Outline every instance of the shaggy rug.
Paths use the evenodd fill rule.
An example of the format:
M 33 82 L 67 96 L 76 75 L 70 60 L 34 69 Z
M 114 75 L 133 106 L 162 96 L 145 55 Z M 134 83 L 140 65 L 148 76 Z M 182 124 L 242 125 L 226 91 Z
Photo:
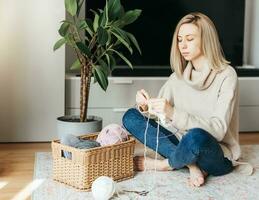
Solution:
M 157 172 L 151 171 L 143 172 L 139 172 L 131 179 L 116 183 L 116 185 L 119 195 L 114 195 L 113 199 L 166 199 L 164 200 L 180 199 L 223 200 L 221 199 L 232 200 L 242 199 L 243 200 L 250 199 L 254 200 L 259 198 L 258 192 L 259 190 L 259 170 L 256 170 L 252 176 L 247 176 L 240 173 L 236 170 L 229 174 L 222 176 L 215 177 L 211 176 L 207 177 L 205 185 L 199 188 L 192 188 L 188 186 L 186 181 L 189 176 L 188 170 L 185 168 L 167 172 Z M 34 181 L 40 183 L 36 190 L 35 189 L 32 195 L 32 200 L 74 200 L 93 199 L 91 192 L 80 192 L 72 188 L 51 180 L 52 172 L 52 157 L 50 152 L 38 152 L 36 155 L 35 162 Z M 258 165 L 259 161 L 259 145 L 242 145 L 243 159 L 254 165 Z M 122 190 L 137 191 L 148 190 L 153 189 L 145 196 L 133 192 L 126 192 Z

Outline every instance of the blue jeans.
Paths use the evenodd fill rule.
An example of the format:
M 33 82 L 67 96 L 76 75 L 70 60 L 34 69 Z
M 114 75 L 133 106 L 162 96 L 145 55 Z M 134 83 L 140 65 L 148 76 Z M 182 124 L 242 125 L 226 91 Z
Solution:
M 184 167 L 190 164 L 196 164 L 199 168 L 212 175 L 217 176 L 226 174 L 232 171 L 233 167 L 232 163 L 229 159 L 225 158 L 222 150 L 216 139 L 210 134 L 206 131 L 202 129 L 198 128 L 189 129 L 189 131 L 184 135 L 180 141 L 168 130 L 161 126 L 159 126 L 159 132 L 158 153 L 164 157 L 168 159 L 169 164 L 172 168 L 179 169 Z M 129 132 L 142 143 L 144 143 L 144 135 L 146 127 L 147 122 L 148 118 L 144 116 L 135 108 L 131 108 L 127 110 L 123 116 L 122 121 L 124 128 Z M 150 119 L 148 126 L 146 140 L 146 146 L 156 151 L 157 123 L 154 119 Z

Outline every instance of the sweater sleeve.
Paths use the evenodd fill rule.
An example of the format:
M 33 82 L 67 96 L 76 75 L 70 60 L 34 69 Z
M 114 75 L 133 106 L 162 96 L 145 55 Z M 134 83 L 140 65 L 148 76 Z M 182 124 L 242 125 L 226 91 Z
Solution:
M 240 98 L 237 95 L 238 85 L 238 81 L 236 73 L 235 75 L 226 76 L 222 83 L 219 91 L 217 101 L 215 106 L 214 111 L 209 118 L 204 118 L 199 116 L 193 115 L 182 110 L 174 108 L 174 112 L 172 118 L 172 124 L 182 130 L 187 130 L 193 128 L 201 128 L 207 131 L 215 137 L 219 141 L 223 140 L 229 126 L 233 111 L 235 103 L 237 102 L 236 98 Z

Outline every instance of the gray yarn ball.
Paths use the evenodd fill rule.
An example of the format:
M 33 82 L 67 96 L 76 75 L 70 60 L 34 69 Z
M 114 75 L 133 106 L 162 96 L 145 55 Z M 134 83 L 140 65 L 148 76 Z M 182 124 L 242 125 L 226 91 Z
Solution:
M 100 145 L 101 144 L 94 140 L 86 140 L 79 138 L 76 136 L 71 134 L 67 134 L 67 135 L 62 136 L 60 141 L 61 143 L 62 144 L 70 146 L 75 148 L 82 149 L 88 149 L 96 147 L 99 147 Z M 70 152 L 64 152 L 64 157 L 67 158 L 71 159 L 72 157 Z

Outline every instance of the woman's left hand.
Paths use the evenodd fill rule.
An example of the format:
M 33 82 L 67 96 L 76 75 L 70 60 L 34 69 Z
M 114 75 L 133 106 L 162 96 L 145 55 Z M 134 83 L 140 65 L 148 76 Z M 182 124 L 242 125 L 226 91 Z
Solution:
M 154 114 L 158 113 L 164 115 L 166 118 L 171 119 L 172 119 L 173 113 L 173 109 L 172 105 L 165 99 L 163 98 L 150 98 L 148 101 L 148 107 L 150 114 Z

